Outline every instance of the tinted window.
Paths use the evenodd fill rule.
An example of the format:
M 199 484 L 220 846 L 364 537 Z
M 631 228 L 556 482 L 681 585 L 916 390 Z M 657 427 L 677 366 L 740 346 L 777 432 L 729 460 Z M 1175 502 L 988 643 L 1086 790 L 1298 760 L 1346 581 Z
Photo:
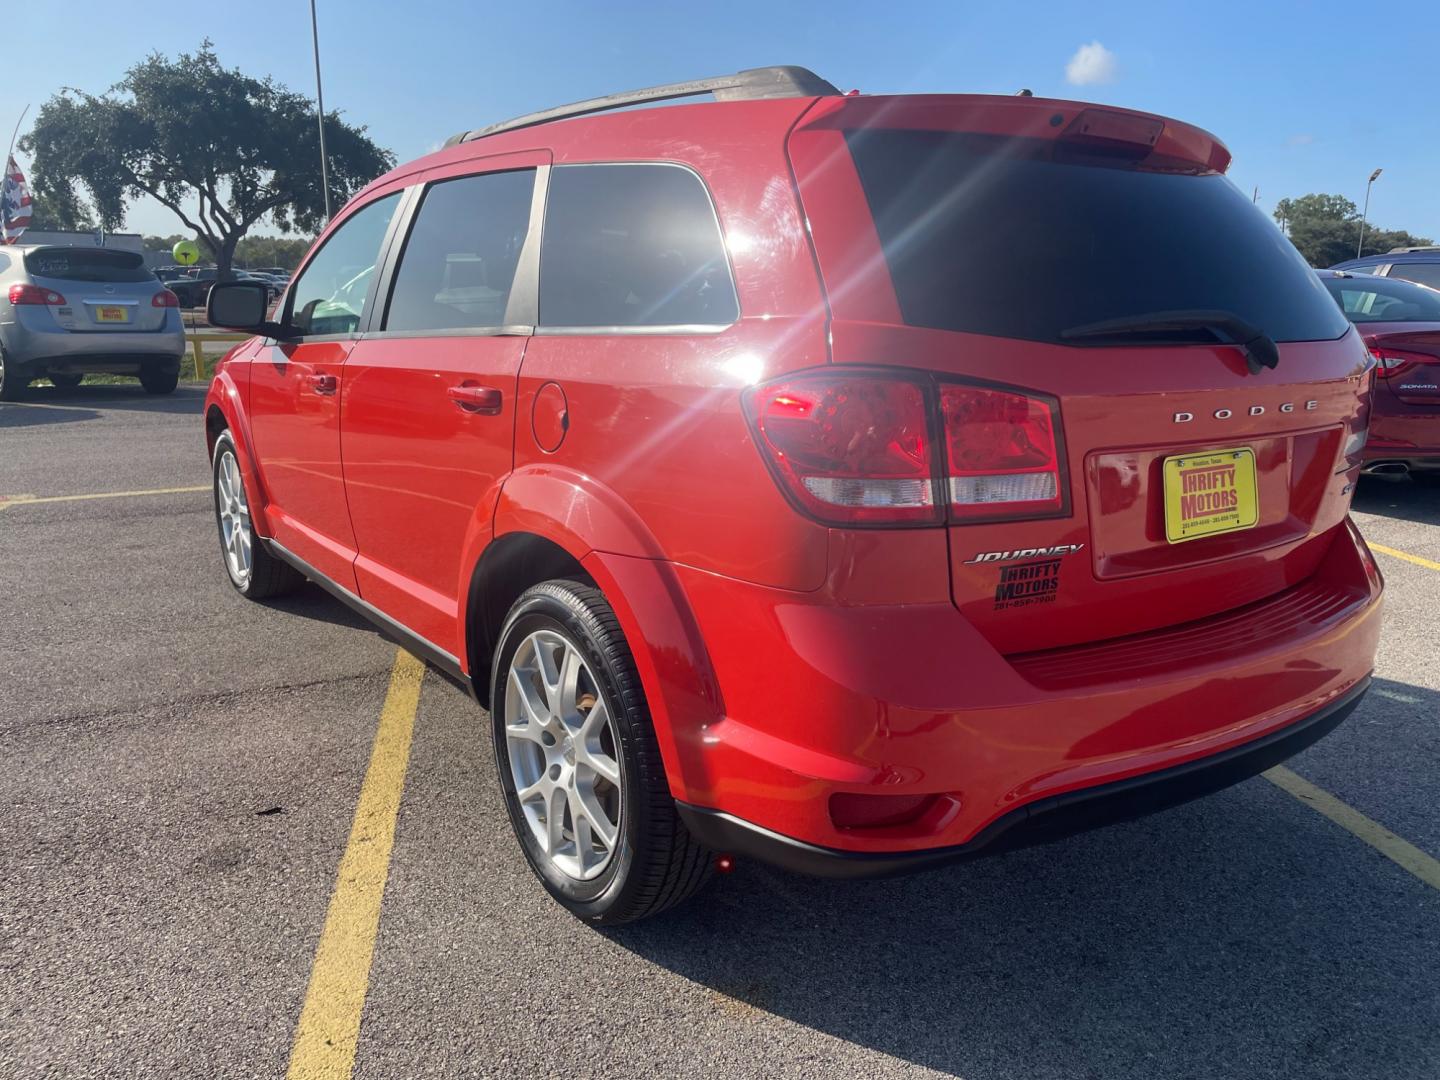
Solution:
M 299 333 L 311 335 L 355 333 L 363 316 L 367 296 L 379 256 L 380 247 L 399 200 L 399 192 L 370 203 L 353 214 L 334 232 L 311 260 L 292 289 L 291 323 Z
M 397 270 L 385 325 L 385 329 L 415 331 L 504 325 L 506 308 L 528 226 L 535 172 L 527 170 L 467 177 L 435 184 L 426 191 Z
M 709 196 L 697 175 L 684 168 L 660 165 L 595 165 L 558 167 L 552 170 L 541 253 L 539 319 L 546 326 L 607 327 L 678 325 L 726 326 L 738 319 L 738 306 L 719 229 Z
M 1247 199 L 1222 176 L 1156 172 L 1112 160 L 1080 159 L 1049 141 L 934 132 L 878 131 L 852 132 L 847 138 L 874 218 L 905 322 L 917 326 L 1054 342 L 1065 329 L 1108 319 L 1185 309 L 1219 309 L 1238 315 L 1278 340 L 1334 339 L 1346 331 L 1346 322 L 1297 252 Z
M 75 248 L 45 248 L 29 252 L 25 257 L 25 265 L 31 275 L 53 279 L 86 282 L 141 282 L 154 280 L 154 275 L 144 267 L 144 258 L 140 253 L 118 250 Z
M 1362 278 L 1323 278 L 1323 283 L 1352 322 L 1440 322 L 1440 292 L 1405 281 L 1366 275 Z
M 1440 261 L 1422 263 L 1398 263 L 1392 266 L 1389 273 L 1390 278 L 1399 278 L 1440 289 Z

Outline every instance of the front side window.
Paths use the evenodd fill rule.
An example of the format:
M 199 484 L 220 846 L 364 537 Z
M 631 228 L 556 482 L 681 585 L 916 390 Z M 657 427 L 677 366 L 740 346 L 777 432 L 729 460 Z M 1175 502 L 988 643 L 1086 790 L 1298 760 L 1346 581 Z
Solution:
M 310 261 L 292 288 L 291 326 L 298 334 L 309 336 L 348 334 L 356 332 L 363 318 L 367 296 L 380 254 L 380 248 L 399 201 L 398 192 L 370 203 L 353 214 L 326 240 L 324 245 Z
M 1435 262 L 1411 263 L 1398 263 L 1392 266 L 1388 275 L 1392 278 L 1399 278 L 1435 288 L 1440 288 L 1440 261 Z
M 716 215 L 700 177 L 685 168 L 661 164 L 564 165 L 552 169 L 541 252 L 539 318 L 542 326 L 608 328 L 678 326 L 726 327 L 738 319 L 738 304 Z
M 421 331 L 502 326 L 529 224 L 535 170 L 531 169 L 472 176 L 436 183 L 426 191 L 397 269 L 384 328 L 389 331 Z

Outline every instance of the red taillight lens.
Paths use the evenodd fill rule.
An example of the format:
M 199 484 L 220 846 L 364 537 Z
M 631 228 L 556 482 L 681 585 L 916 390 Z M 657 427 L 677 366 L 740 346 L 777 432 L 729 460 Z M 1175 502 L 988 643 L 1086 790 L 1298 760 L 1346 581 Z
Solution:
M 877 372 L 826 372 L 799 376 L 751 390 L 746 406 L 759 442 L 784 489 L 810 515 L 831 524 L 924 525 L 1047 516 L 1066 512 L 1067 496 L 1059 418 L 1054 401 L 1015 390 L 936 382 L 924 376 L 896 377 Z M 933 438 L 931 416 L 939 415 L 944 439 Z
M 1007 518 L 1059 513 L 1063 508 L 1065 494 L 1054 410 L 1048 401 L 1016 392 L 947 383 L 939 390 L 947 453 L 946 491 L 952 519 Z
M 152 307 L 159 308 L 179 308 L 179 303 L 177 295 L 168 289 L 163 289 L 152 296 Z
M 944 514 L 936 499 L 935 465 L 925 389 L 915 382 L 869 374 L 834 374 L 826 372 L 762 386 L 753 391 L 748 408 L 759 442 L 788 494 L 805 510 L 822 521 L 837 524 L 940 524 Z
M 10 304 L 15 306 L 24 305 L 57 306 L 66 304 L 64 296 L 56 291 L 31 284 L 15 284 L 10 287 L 8 294 Z
M 1424 363 L 1433 359 L 1428 356 L 1411 354 L 1391 349 L 1372 347 L 1371 351 L 1376 361 L 1375 374 L 1381 378 L 1391 378 L 1403 373 L 1414 365 Z

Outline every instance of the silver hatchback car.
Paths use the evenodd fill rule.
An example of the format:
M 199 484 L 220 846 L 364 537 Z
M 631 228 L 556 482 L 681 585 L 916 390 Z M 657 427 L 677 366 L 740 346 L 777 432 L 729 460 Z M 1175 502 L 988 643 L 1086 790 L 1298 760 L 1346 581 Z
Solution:
M 87 372 L 138 376 L 146 392 L 160 394 L 174 392 L 185 347 L 184 330 L 176 298 L 145 266 L 141 254 L 124 250 L 73 246 L 14 246 L 0 247 L 0 400 L 14 400 L 36 378 L 47 377 L 59 387 L 77 386 Z

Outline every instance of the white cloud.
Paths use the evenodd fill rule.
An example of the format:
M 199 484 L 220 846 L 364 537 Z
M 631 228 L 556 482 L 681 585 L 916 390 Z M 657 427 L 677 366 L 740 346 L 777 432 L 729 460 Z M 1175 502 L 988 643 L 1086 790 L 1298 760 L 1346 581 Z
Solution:
M 1314 134 L 1301 133 L 1289 136 L 1286 141 L 1287 145 L 1291 147 L 1305 146 L 1311 144 L 1316 140 Z
M 1115 55 L 1096 40 L 1079 47 L 1067 64 L 1065 70 L 1067 82 L 1077 86 L 1109 83 L 1114 81 L 1119 73 Z

